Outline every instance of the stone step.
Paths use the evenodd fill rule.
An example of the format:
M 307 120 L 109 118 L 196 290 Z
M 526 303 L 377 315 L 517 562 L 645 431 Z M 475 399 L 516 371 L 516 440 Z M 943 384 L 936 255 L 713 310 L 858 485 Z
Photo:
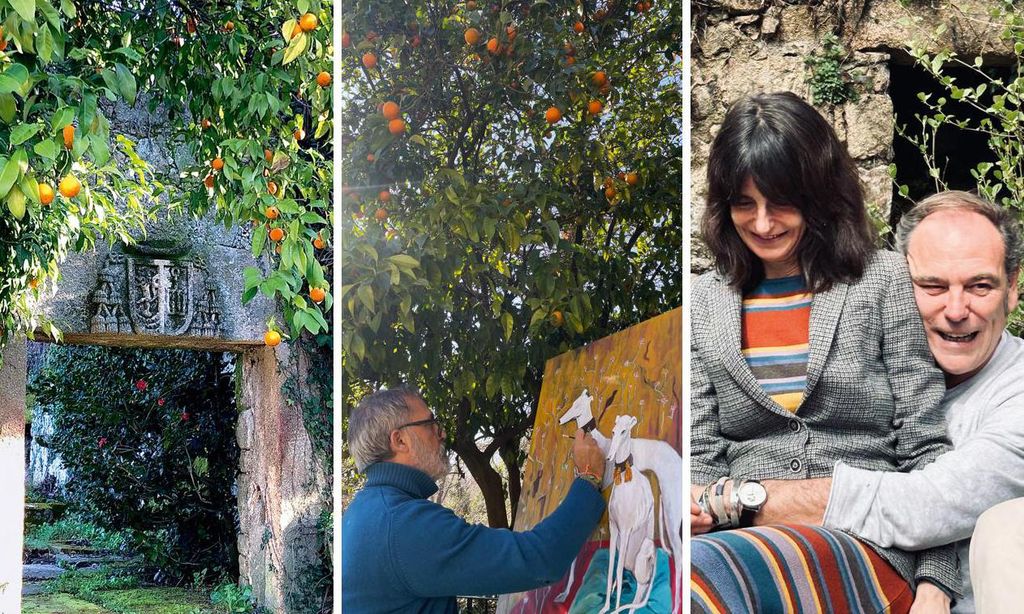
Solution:
M 67 571 L 58 565 L 48 564 L 26 564 L 22 566 L 23 574 L 23 578 L 25 582 L 40 580 L 48 580 L 56 577 Z

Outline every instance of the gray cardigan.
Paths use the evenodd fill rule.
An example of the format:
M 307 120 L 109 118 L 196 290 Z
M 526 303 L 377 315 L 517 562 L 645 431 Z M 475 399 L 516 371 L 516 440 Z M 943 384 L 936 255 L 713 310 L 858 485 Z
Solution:
M 760 479 L 797 479 L 829 476 L 836 461 L 872 470 L 905 471 L 925 465 L 950 448 L 940 403 L 944 393 L 943 378 L 930 353 L 903 257 L 890 252 L 875 252 L 859 282 L 834 284 L 830 290 L 815 295 L 811 306 L 807 379 L 803 402 L 795 415 L 776 404 L 758 383 L 740 352 L 742 295 L 715 271 L 701 276 L 693 287 L 691 327 L 691 482 L 705 485 L 724 475 Z M 871 546 L 907 580 L 928 578 L 959 594 L 960 581 L 955 552 L 949 546 L 925 551 L 918 556 L 901 550 Z

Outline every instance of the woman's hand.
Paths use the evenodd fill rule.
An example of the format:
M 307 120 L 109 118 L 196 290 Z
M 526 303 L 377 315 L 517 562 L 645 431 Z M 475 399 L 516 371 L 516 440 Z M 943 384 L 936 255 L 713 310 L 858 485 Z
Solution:
M 950 600 L 945 593 L 934 585 L 925 581 L 921 581 L 918 586 L 914 601 L 908 614 L 949 614 L 950 610 Z
M 696 501 L 703 489 L 703 486 L 691 485 L 691 515 L 690 524 L 691 536 L 706 533 L 711 530 L 713 522 L 710 514 L 703 512 Z

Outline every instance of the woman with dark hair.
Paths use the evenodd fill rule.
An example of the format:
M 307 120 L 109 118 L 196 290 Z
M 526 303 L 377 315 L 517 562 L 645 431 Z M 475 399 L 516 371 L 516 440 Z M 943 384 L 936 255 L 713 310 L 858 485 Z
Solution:
M 699 277 L 692 291 L 691 368 L 691 477 L 694 501 L 720 531 L 694 538 L 691 551 L 691 601 L 694 612 L 857 611 L 908 611 L 914 598 L 914 585 L 925 581 L 951 595 L 961 590 L 954 552 L 949 546 L 915 554 L 867 544 L 841 532 L 799 525 L 747 528 L 768 497 L 759 480 L 828 477 L 836 461 L 871 469 L 906 471 L 930 462 L 949 447 L 939 403 L 944 393 L 943 379 L 930 354 L 903 257 L 875 249 L 856 166 L 828 122 L 810 105 L 789 92 L 743 98 L 729 110 L 711 148 L 708 164 L 708 199 L 701 232 L 715 259 L 715 269 Z

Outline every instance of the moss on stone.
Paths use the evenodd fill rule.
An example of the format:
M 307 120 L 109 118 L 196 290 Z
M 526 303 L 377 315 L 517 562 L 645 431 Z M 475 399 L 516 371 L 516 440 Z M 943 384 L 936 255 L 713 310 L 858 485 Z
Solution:
M 188 614 L 198 607 L 209 606 L 209 599 L 205 594 L 181 588 L 155 587 L 147 587 L 127 590 L 105 591 L 97 593 L 94 600 L 113 612 L 127 614 Z
M 111 611 L 65 593 L 57 593 L 53 594 L 40 594 L 23 597 L 21 614 L 66 614 L 70 613 L 83 614 L 112 614 Z
M 210 603 L 207 594 L 180 588 L 156 587 L 122 590 L 100 591 L 89 597 L 92 603 L 65 593 L 27 596 L 23 598 L 22 614 L 188 614 L 199 609 L 208 608 Z

